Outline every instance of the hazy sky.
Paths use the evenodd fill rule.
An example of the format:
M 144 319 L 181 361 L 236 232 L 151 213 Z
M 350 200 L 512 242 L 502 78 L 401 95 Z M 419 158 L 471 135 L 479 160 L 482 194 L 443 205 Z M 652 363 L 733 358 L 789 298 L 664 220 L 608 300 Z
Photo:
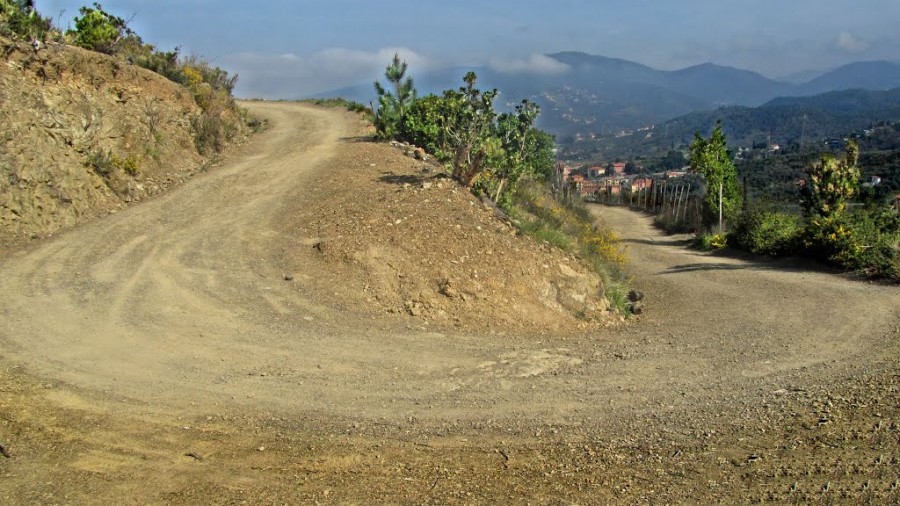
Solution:
M 707 62 L 754 70 L 773 78 L 808 70 L 828 69 L 853 61 L 883 59 L 900 61 L 900 0 L 501 0 L 256 0 L 102 0 L 103 8 L 121 17 L 133 19 L 131 26 L 146 41 L 166 50 L 181 46 L 183 54 L 197 54 L 240 76 L 236 94 L 244 97 L 297 98 L 379 78 L 394 51 L 410 62 L 412 75 L 439 67 L 488 65 L 512 72 L 555 72 L 564 70 L 540 55 L 568 49 L 636 61 L 659 69 L 675 69 Z M 65 28 L 86 1 L 37 0 L 37 8 Z

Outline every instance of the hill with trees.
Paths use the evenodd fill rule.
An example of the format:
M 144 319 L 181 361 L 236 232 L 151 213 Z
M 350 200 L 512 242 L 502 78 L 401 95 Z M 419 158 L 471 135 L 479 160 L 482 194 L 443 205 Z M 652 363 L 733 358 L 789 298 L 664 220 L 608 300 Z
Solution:
M 247 135 L 249 118 L 236 104 L 231 93 L 237 78 L 199 58 L 179 56 L 178 51 L 161 51 L 146 43 L 128 27 L 126 21 L 103 10 L 99 4 L 81 8 L 70 31 L 59 30 L 28 1 L 0 0 L 0 100 L 0 242 L 0 246 L 50 234 L 155 194 L 203 168 L 230 144 Z

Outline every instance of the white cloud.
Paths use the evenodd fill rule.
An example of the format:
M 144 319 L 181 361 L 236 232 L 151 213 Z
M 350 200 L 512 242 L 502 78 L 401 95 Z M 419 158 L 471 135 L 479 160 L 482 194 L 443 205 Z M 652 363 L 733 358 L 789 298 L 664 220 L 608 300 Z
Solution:
M 835 42 L 837 48 L 847 53 L 860 53 L 868 50 L 870 46 L 868 42 L 859 38 L 848 32 L 841 32 L 838 36 Z
M 489 62 L 489 66 L 496 71 L 506 73 L 556 74 L 564 73 L 569 70 L 569 66 L 548 56 L 540 54 L 533 54 L 528 57 L 523 59 L 508 59 L 492 58 Z
M 388 47 L 372 52 L 340 48 L 329 48 L 310 55 L 300 55 L 292 53 L 279 54 L 241 53 L 230 55 L 223 59 L 226 67 L 240 75 L 236 92 L 238 96 L 250 98 L 302 98 L 337 89 L 352 86 L 382 78 L 384 70 L 396 53 L 409 64 L 409 74 L 413 76 L 431 69 L 431 64 L 427 58 L 407 48 Z

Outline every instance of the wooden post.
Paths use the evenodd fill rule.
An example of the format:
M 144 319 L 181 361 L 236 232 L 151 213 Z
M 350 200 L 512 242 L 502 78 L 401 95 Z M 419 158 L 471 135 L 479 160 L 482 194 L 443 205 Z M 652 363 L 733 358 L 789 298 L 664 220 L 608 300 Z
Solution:
M 675 210 L 674 220 L 677 224 L 680 214 L 680 211 L 683 194 L 683 185 L 679 185 L 676 203 Z
M 659 204 L 659 215 L 666 215 L 666 186 L 667 186 L 665 182 L 663 182 L 662 186 L 659 190 L 660 195 Z

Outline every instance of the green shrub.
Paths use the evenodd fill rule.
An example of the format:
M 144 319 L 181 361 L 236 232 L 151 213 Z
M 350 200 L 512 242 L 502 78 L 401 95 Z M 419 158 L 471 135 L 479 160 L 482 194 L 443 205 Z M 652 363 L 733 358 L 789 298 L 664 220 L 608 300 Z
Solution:
M 725 234 L 708 232 L 701 232 L 703 233 L 698 233 L 693 242 L 694 247 L 703 251 L 711 251 L 725 248 L 727 245 L 727 237 Z
M 389 84 L 390 89 L 386 89 L 378 80 L 374 83 L 378 98 L 378 106 L 374 113 L 374 122 L 377 137 L 385 140 L 397 138 L 400 125 L 409 107 L 416 99 L 417 93 L 412 78 L 405 76 L 409 65 L 404 61 L 400 60 L 399 54 L 395 54 L 391 63 L 385 68 L 385 76 Z
M 220 152 L 224 149 L 228 140 L 225 125 L 223 119 L 220 114 L 211 114 L 206 112 L 202 112 L 191 119 L 191 127 L 194 137 L 195 146 L 200 154 L 207 155 Z
M 52 29 L 51 19 L 41 16 L 28 2 L 21 0 L 0 0 L 0 35 L 22 38 L 28 40 L 45 40 Z
M 242 120 L 252 133 L 260 133 L 264 131 L 268 128 L 268 121 L 263 118 L 252 116 L 246 108 L 239 108 L 240 115 Z
M 179 59 L 179 48 L 168 52 L 156 50 L 154 46 L 142 43 L 139 38 L 135 37 L 127 40 L 123 45 L 122 53 L 126 59 L 139 66 L 152 71 L 172 81 L 182 85 L 186 84 L 186 79 L 182 70 L 182 65 Z
M 418 99 L 413 102 L 399 126 L 398 138 L 413 145 L 421 147 L 441 161 L 446 162 L 450 161 L 453 155 L 449 135 L 449 113 L 448 109 L 451 105 L 445 98 L 433 95 L 429 95 Z
M 833 216 L 814 219 L 807 226 L 803 241 L 807 254 L 842 268 L 861 272 L 871 277 L 900 281 L 900 216 L 897 211 L 885 206 L 874 210 L 862 209 Z
M 621 315 L 626 316 L 631 315 L 631 312 L 627 296 L 628 290 L 622 284 L 615 282 L 611 282 L 605 285 L 605 294 L 610 305 L 613 310 Z
M 738 247 L 757 254 L 779 256 L 792 254 L 798 252 L 803 229 L 800 217 L 792 214 L 770 210 L 750 210 L 741 214 L 734 230 L 730 235 L 734 243 Z
M 105 12 L 100 4 L 95 2 L 92 7 L 81 7 L 79 11 L 82 17 L 75 17 L 75 30 L 68 32 L 73 43 L 86 49 L 114 55 L 121 40 L 128 35 L 133 34 L 124 19 Z
M 684 219 L 675 220 L 674 217 L 667 214 L 660 214 L 653 217 L 654 225 L 669 234 L 674 234 L 693 233 L 697 230 L 694 224 Z
M 189 57 L 180 64 L 181 73 L 186 87 L 192 92 L 195 101 L 202 111 L 192 119 L 191 124 L 198 152 L 204 155 L 221 152 L 239 130 L 237 119 L 242 117 L 231 94 L 237 80 L 237 75 L 229 77 L 227 72 L 195 57 Z
M 324 107 L 344 108 L 351 112 L 354 112 L 362 114 L 372 114 L 371 108 L 361 103 L 341 98 L 327 98 L 325 99 L 314 99 L 302 100 L 305 102 Z
M 138 175 L 140 171 L 140 163 L 138 159 L 130 156 L 123 158 L 112 152 L 111 150 L 106 152 L 98 149 L 89 153 L 86 158 L 85 165 L 93 170 L 97 174 L 105 179 L 110 179 L 117 171 L 128 175 L 134 177 Z

